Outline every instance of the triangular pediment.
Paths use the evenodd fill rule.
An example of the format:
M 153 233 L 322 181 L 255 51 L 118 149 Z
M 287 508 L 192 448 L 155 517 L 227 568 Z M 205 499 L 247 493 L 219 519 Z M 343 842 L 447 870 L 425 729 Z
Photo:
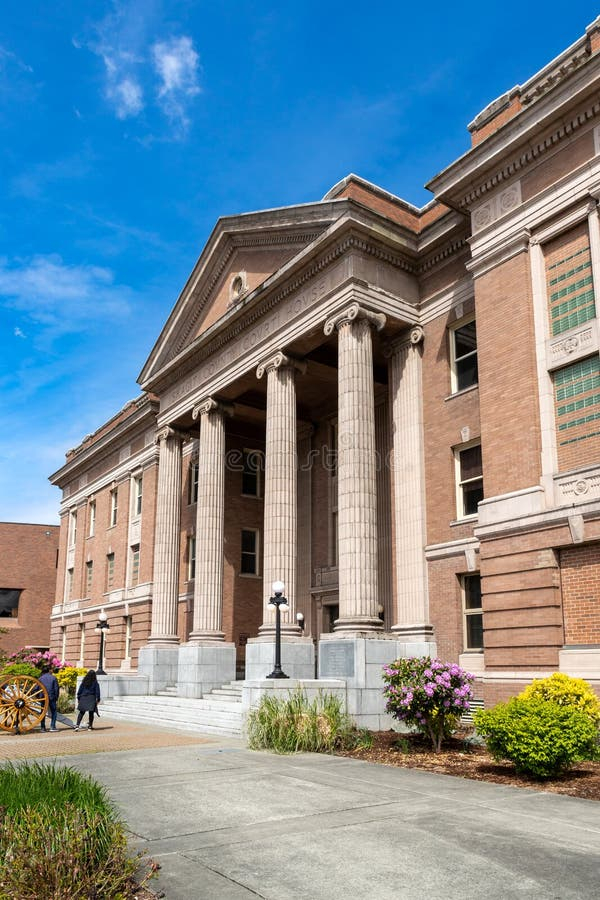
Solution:
M 144 387 L 210 328 L 233 312 L 259 289 L 262 284 L 319 237 L 343 211 L 344 202 L 328 201 L 223 218 L 219 220 L 174 307 L 138 379 Z

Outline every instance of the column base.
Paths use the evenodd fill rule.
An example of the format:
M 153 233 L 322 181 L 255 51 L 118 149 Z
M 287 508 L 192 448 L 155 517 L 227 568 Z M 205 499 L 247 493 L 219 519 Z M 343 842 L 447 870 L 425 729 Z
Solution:
M 345 634 L 359 636 L 372 634 L 376 636 L 384 633 L 384 626 L 382 620 L 378 617 L 362 617 L 360 618 L 339 618 L 334 624 L 334 629 L 333 634 Z
M 281 667 L 286 676 L 292 679 L 315 679 L 315 653 L 312 638 L 293 638 L 282 636 L 281 647 Z M 274 669 L 275 659 L 275 641 L 269 635 L 249 639 L 246 646 L 245 678 L 252 680 L 262 680 L 268 677 Z
M 138 674 L 148 676 L 148 692 L 153 694 L 169 685 L 174 685 L 177 680 L 177 672 L 179 645 L 169 646 L 157 646 L 149 645 L 140 649 L 138 660 Z
M 234 680 L 236 676 L 236 651 L 235 644 L 212 640 L 205 643 L 188 643 L 180 646 L 178 656 L 177 679 L 177 696 L 199 698 L 214 689 Z
M 435 643 L 433 625 L 425 623 L 419 623 L 410 625 L 399 624 L 392 626 L 391 631 L 398 641 L 406 642 L 429 643 Z
M 191 632 L 188 639 L 187 644 L 196 644 L 219 643 L 225 641 L 225 634 L 222 632 L 213 631 L 215 632 Z

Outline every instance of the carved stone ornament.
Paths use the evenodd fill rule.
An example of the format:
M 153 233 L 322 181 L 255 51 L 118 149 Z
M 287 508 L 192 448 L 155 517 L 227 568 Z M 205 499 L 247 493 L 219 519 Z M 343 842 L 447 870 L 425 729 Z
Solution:
M 189 440 L 191 436 L 169 425 L 165 425 L 156 432 L 154 440 L 154 443 L 158 445 L 163 441 L 170 439 L 177 439 L 181 441 Z
M 327 319 L 324 326 L 324 332 L 326 336 L 331 335 L 335 329 L 339 329 L 343 325 L 350 324 L 355 321 L 366 320 L 379 332 L 384 326 L 386 321 L 386 316 L 381 313 L 377 313 L 360 306 L 358 303 L 353 303 L 340 312 Z
M 424 341 L 424 330 L 420 325 L 416 325 L 409 330 L 408 337 L 405 332 L 397 339 L 386 343 L 383 347 L 383 355 L 387 360 L 396 353 L 404 351 L 411 347 L 415 347 Z
M 306 362 L 287 355 L 281 351 L 278 352 L 260 363 L 256 371 L 256 377 L 260 380 L 266 372 L 274 369 L 287 368 L 291 367 L 304 374 L 306 370 Z
M 212 412 L 217 412 L 226 415 L 233 415 L 233 405 L 225 402 L 219 401 L 212 397 L 209 397 L 197 404 L 192 410 L 192 417 L 194 421 L 200 417 L 208 414 Z

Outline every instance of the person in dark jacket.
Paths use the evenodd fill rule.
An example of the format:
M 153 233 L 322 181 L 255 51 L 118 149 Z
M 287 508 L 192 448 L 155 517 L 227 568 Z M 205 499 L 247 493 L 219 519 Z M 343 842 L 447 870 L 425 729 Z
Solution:
M 51 671 L 49 665 L 44 665 L 39 680 L 44 686 L 47 692 L 49 700 L 48 714 L 50 715 L 50 731 L 55 732 L 58 730 L 56 726 L 57 714 L 57 705 L 60 689 L 58 681 L 56 677 Z M 41 731 L 45 732 L 46 728 L 45 719 L 41 722 Z
M 77 691 L 78 709 L 78 715 L 75 730 L 79 730 L 81 722 L 85 712 L 88 712 L 89 719 L 88 726 L 88 730 L 93 730 L 94 715 L 97 711 L 97 705 L 101 698 L 100 689 L 97 679 L 95 670 L 91 669 L 85 675 Z

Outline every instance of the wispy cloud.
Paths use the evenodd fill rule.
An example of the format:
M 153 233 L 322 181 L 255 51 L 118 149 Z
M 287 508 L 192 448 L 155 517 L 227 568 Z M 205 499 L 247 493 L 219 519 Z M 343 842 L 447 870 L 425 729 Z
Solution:
M 194 48 L 192 38 L 186 35 L 174 36 L 157 40 L 152 37 L 164 29 L 159 3 L 148 0 L 144 3 L 139 0 L 115 0 L 111 13 L 95 26 L 95 37 L 85 43 L 87 47 L 103 60 L 104 68 L 104 96 L 118 118 L 122 120 L 138 118 L 149 107 L 160 109 L 174 130 L 170 137 L 181 138 L 189 125 L 189 104 L 200 91 L 199 76 L 199 56 Z M 82 44 L 74 39 L 73 44 L 78 48 Z
M 159 78 L 158 101 L 165 114 L 182 128 L 186 128 L 189 123 L 187 115 L 187 106 L 190 100 L 200 92 L 198 69 L 199 58 L 189 37 L 184 36 L 155 43 L 152 48 L 153 63 Z
M 0 70 L 6 69 L 10 66 L 14 66 L 22 72 L 33 73 L 33 68 L 29 65 L 21 60 L 17 55 L 0 44 Z
M 127 315 L 131 306 L 132 290 L 125 286 L 116 284 L 111 270 L 103 267 L 82 264 L 68 265 L 57 255 L 37 255 L 30 259 L 9 261 L 0 257 L 0 300 L 5 306 L 19 311 L 31 322 L 39 326 L 53 337 L 87 329 L 97 321 L 106 321 L 107 317 L 122 317 Z
M 20 327 L 15 327 L 14 330 L 14 336 L 22 339 L 26 339 L 26 335 L 25 334 Z
M 12 193 L 31 199 L 40 199 L 48 185 L 66 180 L 81 179 L 88 175 L 92 162 L 90 153 L 86 150 L 83 154 L 72 155 L 52 162 L 40 163 L 29 168 L 14 178 L 11 183 Z

